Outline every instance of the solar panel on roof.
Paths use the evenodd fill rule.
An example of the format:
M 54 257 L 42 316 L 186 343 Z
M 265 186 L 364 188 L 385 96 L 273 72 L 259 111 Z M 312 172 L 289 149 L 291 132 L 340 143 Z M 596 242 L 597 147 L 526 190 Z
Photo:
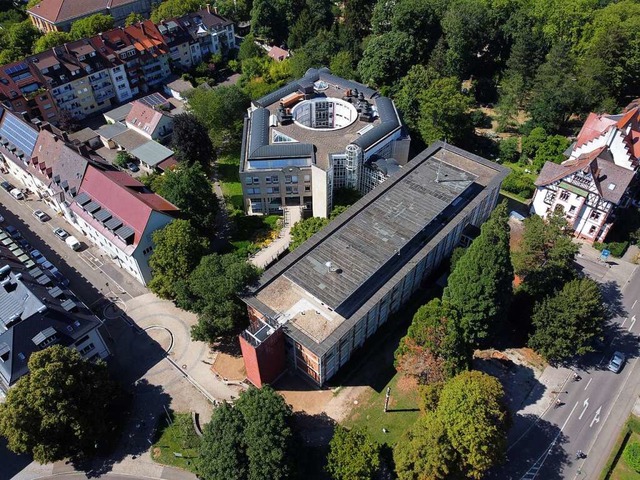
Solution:
M 65 310 L 69 312 L 75 310 L 73 309 L 77 308 L 77 304 L 72 300 L 70 299 L 68 299 L 64 301 L 61 305 Z
M 22 62 L 22 63 L 17 64 L 6 69 L 5 71 L 8 75 L 12 75 L 21 71 L 28 69 L 28 65 L 26 63 Z
M 83 206 L 83 209 L 88 212 L 91 213 L 93 213 L 100 209 L 100 205 L 93 201 L 90 201 L 90 202 Z
M 10 114 L 4 116 L 1 126 L 0 124 L 0 135 L 9 140 L 10 141 L 9 146 L 12 144 L 30 157 L 32 154 L 37 140 L 38 132 L 28 124 L 20 120 L 16 117 Z
M 28 273 L 31 277 L 36 278 L 42 275 L 43 275 L 43 271 L 38 267 L 36 267 L 28 271 Z
M 108 229 L 113 231 L 120 227 L 122 225 L 122 221 L 116 217 L 112 217 L 112 218 L 104 223 L 104 224 Z
M 91 198 L 84 192 L 79 193 L 75 198 L 76 203 L 80 205 L 86 205 L 84 204 L 91 202 Z
M 152 107 L 166 104 L 167 100 L 161 95 L 157 93 L 153 93 L 142 98 L 138 100 L 147 106 Z
M 53 288 L 48 290 L 49 295 L 54 298 L 57 298 L 63 295 L 63 291 L 57 286 Z
M 111 212 L 105 209 L 102 209 L 95 213 L 94 218 L 103 223 L 112 217 Z
M 129 238 L 135 234 L 134 230 L 130 227 L 126 225 L 115 231 L 115 234 L 122 239 L 126 241 Z
M 46 285 L 50 283 L 51 283 L 51 279 L 45 275 L 43 274 L 37 278 L 36 279 L 37 283 L 41 285 Z

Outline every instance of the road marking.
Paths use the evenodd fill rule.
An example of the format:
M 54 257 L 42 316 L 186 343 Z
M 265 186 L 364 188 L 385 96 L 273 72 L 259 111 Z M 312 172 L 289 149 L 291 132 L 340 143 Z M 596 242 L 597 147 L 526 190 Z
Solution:
M 621 327 L 624 327 L 625 324 L 628 319 L 628 317 L 625 317 L 624 321 L 622 322 Z
M 629 327 L 628 331 L 631 331 L 636 321 L 636 317 L 635 314 L 632 318 L 631 325 Z
M 601 405 L 597 410 L 593 419 L 590 425 L 590 429 L 592 427 L 594 423 L 599 423 L 600 419 L 600 415 L 602 407 Z
M 582 412 L 581 413 L 579 417 L 579 420 L 581 420 L 589 405 L 589 398 L 586 398 L 583 403 L 584 407 Z
M 637 301 L 637 299 L 636 299 L 633 304 L 631 308 L 632 309 L 634 309 L 636 305 Z
M 589 386 L 593 379 L 593 378 L 594 377 L 590 378 L 587 384 L 584 389 L 586 392 L 586 390 Z
M 560 432 L 558 432 L 558 435 L 563 431 L 565 427 L 575 410 L 578 406 L 579 402 L 576 402 L 576 403 L 571 411 L 569 415 L 562 426 L 560 430 Z M 554 441 L 555 443 L 555 440 Z

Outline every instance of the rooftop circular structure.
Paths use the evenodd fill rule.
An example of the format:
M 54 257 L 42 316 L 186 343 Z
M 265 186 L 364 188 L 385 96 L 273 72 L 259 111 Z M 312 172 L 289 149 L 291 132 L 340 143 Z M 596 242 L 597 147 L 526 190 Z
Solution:
M 295 105 L 291 111 L 294 123 L 305 129 L 322 131 L 343 129 L 354 123 L 358 118 L 358 112 L 354 106 L 350 103 L 341 99 L 332 97 L 318 97 L 302 101 Z

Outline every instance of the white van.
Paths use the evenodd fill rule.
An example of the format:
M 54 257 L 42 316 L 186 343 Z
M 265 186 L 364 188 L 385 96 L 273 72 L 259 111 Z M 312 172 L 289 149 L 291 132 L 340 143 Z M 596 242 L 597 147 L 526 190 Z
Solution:
M 76 237 L 75 237 L 71 235 L 65 239 L 65 243 L 73 250 L 76 251 L 80 250 L 82 245 L 81 244 Z
M 22 200 L 25 198 L 24 195 L 21 190 L 15 188 L 11 190 L 10 193 L 14 198 L 18 200 Z

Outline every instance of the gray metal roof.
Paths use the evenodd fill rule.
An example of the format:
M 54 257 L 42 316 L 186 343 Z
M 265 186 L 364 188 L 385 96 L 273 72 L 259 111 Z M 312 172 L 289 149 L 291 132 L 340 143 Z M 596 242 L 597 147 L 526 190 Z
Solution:
M 270 131 L 269 122 L 270 112 L 265 108 L 259 108 L 252 112 L 250 123 L 248 160 L 259 159 L 274 159 L 296 157 L 312 157 L 314 153 L 314 146 L 307 143 L 291 143 L 269 144 Z
M 110 218 L 111 218 L 112 215 L 110 211 L 106 209 L 102 208 L 99 211 L 94 214 L 94 218 L 103 223 Z
M 173 151 L 157 142 L 153 141 L 149 141 L 130 151 L 129 153 L 137 158 L 142 162 L 150 166 L 155 166 L 175 153 Z
M 118 135 L 122 134 L 123 132 L 127 131 L 127 127 L 121 123 L 113 123 L 115 124 L 110 124 L 100 127 L 97 132 L 101 137 L 108 139 L 112 139 Z
M 392 101 L 386 97 L 378 97 L 375 101 L 381 123 L 356 139 L 351 143 L 358 145 L 364 150 L 369 148 L 394 131 L 401 128 L 401 124 Z
M 110 119 L 114 120 L 116 122 L 124 121 L 131 110 L 133 106 L 132 103 L 128 103 L 123 105 L 104 113 L 103 116 Z
M 363 93 L 365 97 L 372 98 L 379 92 L 361 83 L 350 80 L 345 79 L 332 74 L 328 70 L 324 69 L 320 70 L 319 79 L 339 86 L 345 89 L 350 89 L 352 90 L 357 89 L 358 91 Z
M 74 199 L 76 203 L 82 206 L 90 202 L 92 200 L 91 199 L 88 194 L 84 192 L 79 193 Z
M 126 240 L 131 237 L 135 234 L 134 230 L 129 226 L 128 225 L 124 225 L 116 230 L 114 233 L 123 240 Z
M 104 224 L 108 229 L 113 231 L 121 226 L 123 222 L 118 218 L 114 216 L 111 216 L 113 217 L 104 223 Z
M 318 70 L 314 69 L 309 69 L 306 73 L 304 77 L 298 80 L 295 80 L 275 91 L 268 94 L 254 102 L 254 104 L 264 107 L 266 107 L 278 101 L 289 94 L 297 92 L 300 88 L 300 83 L 314 82 L 320 79 L 320 74 Z
M 56 334 L 56 330 L 52 327 L 47 327 L 32 338 L 33 343 L 37 346 L 38 346 Z
M 364 209 L 323 242 L 318 245 L 288 271 L 285 276 L 347 318 L 365 297 L 359 296 L 345 308 L 345 303 L 364 286 L 378 276 L 387 276 L 390 272 L 389 264 L 394 262 L 399 255 L 407 256 L 405 250 L 418 235 L 426 239 L 425 232 L 434 233 L 443 225 L 439 217 L 456 199 L 461 198 L 457 208 L 463 207 L 472 196 L 460 197 L 473 183 L 475 176 L 462 170 L 429 158 L 385 194 L 383 201 L 376 202 Z M 449 182 L 436 183 L 437 172 L 443 177 L 449 177 Z M 339 268 L 340 274 L 331 270 Z M 331 263 L 331 268 L 327 267 L 327 262 Z

